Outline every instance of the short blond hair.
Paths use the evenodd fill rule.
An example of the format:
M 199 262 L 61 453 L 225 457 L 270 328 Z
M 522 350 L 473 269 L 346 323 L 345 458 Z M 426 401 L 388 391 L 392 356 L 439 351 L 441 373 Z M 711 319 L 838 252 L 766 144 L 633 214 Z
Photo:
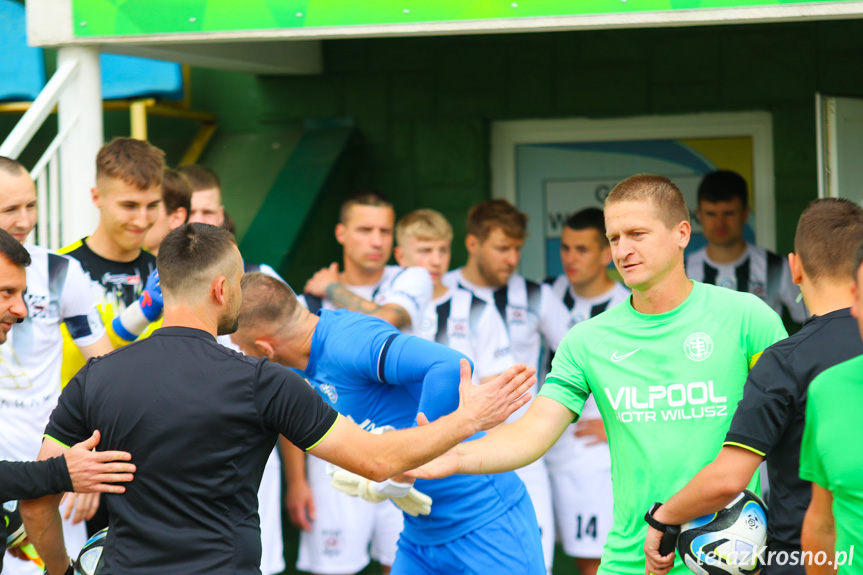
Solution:
M 430 209 L 420 209 L 409 213 L 400 219 L 396 226 L 396 241 L 398 246 L 404 246 L 409 236 L 421 241 L 452 240 L 453 232 L 451 225 L 441 213 Z
M 646 174 L 638 174 L 623 180 L 614 187 L 605 200 L 604 208 L 606 209 L 613 204 L 630 201 L 642 202 L 651 201 L 659 218 L 670 229 L 682 221 L 690 222 L 690 213 L 682 193 L 678 187 L 668 178 L 663 176 Z

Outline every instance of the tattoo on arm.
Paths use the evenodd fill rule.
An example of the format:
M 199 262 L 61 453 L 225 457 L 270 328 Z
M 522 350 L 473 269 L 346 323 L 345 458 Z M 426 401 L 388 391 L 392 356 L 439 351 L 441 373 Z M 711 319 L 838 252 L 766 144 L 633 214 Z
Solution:
M 380 312 L 392 312 L 384 316 L 380 313 L 373 314 L 389 322 L 395 327 L 400 329 L 406 326 L 410 325 L 410 317 L 402 307 L 397 305 L 388 305 L 380 307 Z
M 382 307 L 357 295 L 348 290 L 343 284 L 334 282 L 328 285 L 326 289 L 327 298 L 338 308 L 363 313 L 368 315 L 372 315 Z
M 399 305 L 388 305 L 380 306 L 355 294 L 346 288 L 343 284 L 333 282 L 326 287 L 326 295 L 335 307 L 378 317 L 390 323 L 397 328 L 401 328 L 410 324 L 410 315 Z

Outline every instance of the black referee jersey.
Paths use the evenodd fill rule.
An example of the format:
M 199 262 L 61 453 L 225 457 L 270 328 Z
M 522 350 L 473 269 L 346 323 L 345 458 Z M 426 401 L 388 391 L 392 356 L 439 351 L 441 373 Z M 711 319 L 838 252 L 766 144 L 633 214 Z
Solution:
M 126 485 L 126 494 L 106 494 L 110 518 L 103 575 L 148 573 L 173 574 L 259 574 L 261 547 L 257 492 L 265 464 L 280 433 L 304 450 L 319 442 L 333 426 L 338 416 L 305 381 L 290 370 L 263 360 L 247 357 L 219 345 L 210 333 L 185 327 L 165 327 L 150 337 L 89 361 L 64 390 L 46 428 L 46 436 L 68 446 L 87 438 L 95 428 L 103 434 L 99 449 L 129 451 L 137 468 L 134 481 Z
M 799 478 L 800 450 L 804 425 L 807 392 L 810 382 L 823 371 L 863 353 L 863 344 L 856 321 L 846 308 L 823 315 L 809 318 L 799 332 L 773 345 L 764 351 L 751 371 L 744 386 L 744 394 L 735 413 L 724 445 L 741 446 L 766 457 L 770 480 L 768 534 L 769 548 L 777 550 L 799 550 L 802 521 L 811 499 L 811 485 Z M 786 566 L 770 565 L 764 573 L 805 573 L 804 565 Z

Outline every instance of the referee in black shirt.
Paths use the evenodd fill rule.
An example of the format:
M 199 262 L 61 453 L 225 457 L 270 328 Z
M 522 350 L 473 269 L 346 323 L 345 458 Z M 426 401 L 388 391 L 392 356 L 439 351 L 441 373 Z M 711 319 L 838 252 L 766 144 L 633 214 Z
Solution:
M 64 456 L 36 462 L 0 461 L 0 503 L 11 500 L 31 498 L 70 491 L 83 492 L 109 492 L 122 493 L 126 488 L 105 483 L 131 481 L 134 465 L 126 463 L 111 463 L 112 460 L 130 460 L 130 454 L 118 452 L 94 452 L 90 451 L 99 443 L 99 432 L 94 432 L 92 436 L 73 448 Z M 8 332 L 13 325 L 26 317 L 27 310 L 23 297 L 26 287 L 26 268 L 30 263 L 30 256 L 26 249 L 5 230 L 0 229 L 0 303 L 0 345 L 6 342 Z M 6 542 L 6 522 L 0 519 L 0 542 Z M 2 571 L 5 546 L 0 551 L 0 571 Z
M 372 436 L 332 410 L 302 378 L 281 366 L 234 352 L 217 344 L 214 336 L 236 331 L 241 298 L 242 258 L 229 231 L 198 223 L 184 225 L 171 232 L 161 244 L 157 263 L 165 303 L 163 327 L 150 337 L 90 361 L 66 387 L 46 429 L 40 459 L 56 455 L 97 427 L 107 433 L 106 447 L 134 452 L 139 472 L 125 494 L 106 496 L 111 526 L 104 551 L 103 575 L 147 573 L 172 574 L 258 574 L 261 550 L 256 494 L 265 464 L 279 433 L 309 453 L 378 482 L 428 461 L 480 430 L 495 426 L 528 400 L 521 395 L 535 381 L 523 365 L 483 387 L 463 381 L 459 410 L 427 426 Z M 64 574 L 69 564 L 63 544 L 56 496 L 22 503 L 21 515 L 50 575 Z
M 653 515 L 657 520 L 668 525 L 677 525 L 723 508 L 744 489 L 762 461 L 766 458 L 770 480 L 768 534 L 768 552 L 761 556 L 766 562 L 763 575 L 805 574 L 805 566 L 799 561 L 774 559 L 776 553 L 783 552 L 786 559 L 800 556 L 802 522 L 811 497 L 811 484 L 799 478 L 800 450 L 803 432 L 807 391 L 810 382 L 824 370 L 863 353 L 863 347 L 856 322 L 849 312 L 854 299 L 851 287 L 855 278 L 855 251 L 863 240 L 863 209 L 848 200 L 831 198 L 816 200 L 801 215 L 795 235 L 795 253 L 788 256 L 793 278 L 799 285 L 807 307 L 813 314 L 796 334 L 773 345 L 763 352 L 747 378 L 743 396 L 732 419 L 731 426 L 718 456 Z M 662 534 L 650 527 L 645 546 L 648 572 L 660 575 L 667 572 L 672 563 L 659 559 L 658 541 Z

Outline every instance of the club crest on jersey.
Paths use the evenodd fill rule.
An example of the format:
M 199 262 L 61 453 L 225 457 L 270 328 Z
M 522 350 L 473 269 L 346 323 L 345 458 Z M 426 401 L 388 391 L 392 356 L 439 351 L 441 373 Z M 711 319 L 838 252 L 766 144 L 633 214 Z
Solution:
M 48 313 L 47 296 L 45 295 L 26 293 L 24 296 L 28 315 L 32 318 L 48 318 Z
M 707 334 L 703 332 L 696 332 L 689 335 L 684 342 L 684 351 L 688 358 L 694 361 L 703 361 L 711 356 L 713 349 L 713 342 L 711 337 Z
M 421 328 L 420 332 L 425 334 L 430 333 L 434 333 L 433 330 L 435 330 L 435 322 L 430 318 L 424 317 L 422 321 Z
M 733 291 L 737 291 L 737 283 L 736 278 L 732 277 L 721 277 L 716 283 L 717 286 L 733 290 Z
M 319 384 L 319 389 L 322 394 L 326 395 L 330 402 L 334 404 L 338 401 L 338 394 L 336 388 L 331 384 L 325 383 L 320 385 Z
M 451 339 L 455 338 L 462 339 L 466 338 L 468 334 L 468 321 L 465 319 L 454 319 L 452 318 L 448 320 L 448 335 Z
M 527 317 L 527 309 L 522 307 L 507 306 L 507 325 L 521 324 L 525 324 Z
M 762 299 L 766 299 L 766 285 L 762 282 L 750 281 L 749 286 L 749 292 L 755 295 Z

